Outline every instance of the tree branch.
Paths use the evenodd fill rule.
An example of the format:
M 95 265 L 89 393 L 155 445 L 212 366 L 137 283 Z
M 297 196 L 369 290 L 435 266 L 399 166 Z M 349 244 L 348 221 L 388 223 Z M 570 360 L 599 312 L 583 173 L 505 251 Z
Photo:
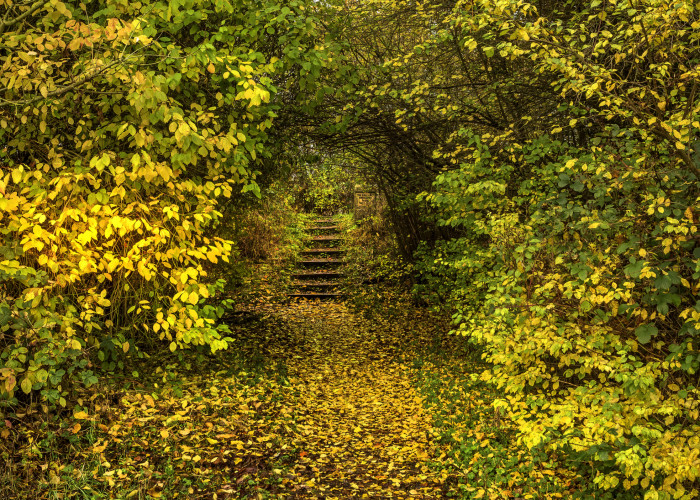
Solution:
M 77 88 L 87 82 L 92 80 L 109 69 L 122 63 L 123 59 L 119 59 L 99 68 L 99 69 L 91 73 L 87 73 L 79 76 L 73 83 L 55 90 L 48 93 L 46 97 L 42 96 L 38 96 L 32 99 L 23 101 L 4 101 L 0 102 L 0 107 L 34 105 L 46 99 L 59 97 Z
M 41 8 L 49 3 L 42 0 L 38 0 L 26 11 L 18 16 L 14 18 L 0 23 L 0 34 L 3 34 L 6 29 L 11 26 L 23 20 Z

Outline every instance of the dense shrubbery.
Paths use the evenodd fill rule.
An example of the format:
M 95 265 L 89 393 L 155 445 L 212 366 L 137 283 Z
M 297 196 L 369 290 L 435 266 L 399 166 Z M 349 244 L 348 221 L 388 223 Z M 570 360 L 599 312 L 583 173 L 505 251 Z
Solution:
M 252 261 L 270 260 L 281 261 L 295 257 L 302 246 L 302 220 L 304 216 L 298 213 L 293 205 L 294 200 L 292 196 L 284 192 L 284 187 L 278 185 L 274 192 L 267 192 L 263 198 L 234 211 L 229 214 L 233 220 L 231 225 L 226 229 L 230 231 L 230 239 L 236 242 L 236 247 L 241 256 Z
M 543 147 L 555 161 L 545 163 L 537 172 L 538 191 L 531 190 L 532 180 L 524 180 L 517 190 L 528 195 L 504 208 L 498 190 L 478 187 L 483 183 L 476 171 L 494 167 L 490 159 L 440 177 L 430 198 L 449 224 L 469 230 L 463 238 L 439 244 L 429 257 L 428 274 L 446 290 L 442 297 L 459 310 L 454 316 L 461 332 L 484 344 L 494 368 L 489 374 L 509 396 L 502 402 L 519 424 L 525 443 L 567 450 L 575 463 L 597 462 L 598 482 L 604 489 L 639 484 L 644 488 L 665 484 L 678 492 L 691 487 L 697 476 L 698 399 L 696 374 L 700 366 L 697 341 L 700 313 L 697 309 L 697 281 L 700 276 L 696 246 L 697 220 L 696 180 L 688 181 L 687 173 L 666 163 L 651 162 L 645 169 L 634 159 L 643 152 L 631 148 L 626 162 L 616 162 L 618 173 L 612 179 L 606 178 L 620 147 L 609 146 L 609 156 L 576 153 L 573 163 L 570 150 L 545 138 L 527 148 Z M 460 190 L 473 185 L 480 196 L 460 196 Z M 662 185 L 656 182 L 657 174 L 667 181 Z
M 308 212 L 313 212 L 321 214 L 330 214 L 349 211 L 353 201 L 353 190 L 355 182 L 355 175 L 346 167 L 326 161 L 316 166 L 306 165 L 302 172 L 297 173 L 300 178 L 294 183 L 298 191 L 298 205 Z
M 360 26 L 338 23 L 353 48 L 347 55 L 363 65 L 354 97 L 341 107 L 350 121 L 348 138 L 334 137 L 364 160 L 386 191 L 404 247 L 416 246 L 417 293 L 453 313 L 457 331 L 481 345 L 493 369 L 484 375 L 505 392 L 498 404 L 519 425 L 521 442 L 558 455 L 594 479 L 588 494 L 617 497 L 623 490 L 650 498 L 689 498 L 700 494 L 700 397 L 697 374 L 700 369 L 699 235 L 700 203 L 700 50 L 700 4 L 661 1 L 529 2 L 505 0 L 407 3 L 378 0 L 341 11 L 349 19 L 362 19 Z
M 493 369 L 484 375 L 506 391 L 499 403 L 519 426 L 523 443 L 564 454 L 575 468 L 594 464 L 594 485 L 605 491 L 646 491 L 646 498 L 689 498 L 698 494 L 697 481 L 700 471 L 700 394 L 697 379 L 700 363 L 698 281 L 700 277 L 698 157 L 688 155 L 698 144 L 700 109 L 696 98 L 698 18 L 692 7 L 648 1 L 636 6 L 610 3 L 563 19 L 540 20 L 524 6 L 519 7 L 527 16 L 520 22 L 512 9 L 460 19 L 475 30 L 462 40 L 496 60 L 531 62 L 533 74 L 550 75 L 559 100 L 551 127 L 528 125 L 542 132 L 519 137 L 511 130 L 499 135 L 460 130 L 464 152 L 458 168 L 439 175 L 426 198 L 437 211 L 440 225 L 456 228 L 462 237 L 437 243 L 423 260 L 429 288 L 454 307 L 458 331 L 484 345 Z M 500 18 L 500 31 L 487 36 L 486 21 Z
M 318 75 L 326 55 L 317 43 L 314 17 L 304 14 L 305 5 L 294 1 L 285 6 L 262 0 L 245 4 L 185 0 L 172 2 L 0 3 L 0 66 L 0 195 L 0 394 L 11 402 L 36 390 L 49 402 L 63 404 L 73 381 L 95 382 L 91 365 L 98 361 L 115 361 L 119 354 L 158 345 L 172 350 L 202 344 L 214 350 L 226 347 L 225 331 L 214 322 L 223 310 L 207 302 L 222 285 L 207 269 L 236 257 L 233 242 L 217 236 L 224 209 L 221 201 L 244 192 L 258 192 L 256 177 L 262 157 L 272 155 L 274 119 L 280 115 L 280 100 L 296 98 L 294 90 L 280 94 L 277 84 L 307 88 Z

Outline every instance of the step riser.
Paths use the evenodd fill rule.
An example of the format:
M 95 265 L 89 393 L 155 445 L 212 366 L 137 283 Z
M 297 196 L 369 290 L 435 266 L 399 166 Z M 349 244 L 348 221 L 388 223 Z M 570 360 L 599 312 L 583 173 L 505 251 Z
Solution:
M 328 266 L 332 268 L 343 265 L 345 262 L 326 262 L 306 261 L 297 262 L 297 266 L 301 266 L 306 268 L 309 267 L 313 267 Z
M 299 260 L 296 265 L 298 271 L 290 275 L 297 281 L 292 284 L 293 290 L 287 297 L 312 300 L 323 300 L 339 298 L 344 295 L 338 291 L 342 284 L 334 282 L 343 278 L 344 274 L 335 270 L 340 266 L 344 265 L 345 261 L 341 260 L 346 251 L 338 247 L 343 243 L 344 239 L 340 233 L 340 228 L 334 219 L 319 218 L 311 223 L 307 230 L 307 248 L 300 252 L 304 260 Z M 310 269 L 304 272 L 303 269 Z
M 303 287 L 305 286 L 298 286 L 295 293 L 339 293 L 340 287 L 336 286 L 332 287 L 323 287 L 309 286 Z
M 314 273 L 313 275 L 293 274 L 292 275 L 293 278 L 302 280 L 306 279 L 310 280 L 322 278 L 324 279 L 341 278 L 344 276 L 342 273 Z
M 338 288 L 340 287 L 340 283 L 297 283 L 293 286 L 295 286 L 299 288 Z
M 314 253 L 346 253 L 346 250 L 337 248 L 329 247 L 319 247 L 321 248 L 316 248 L 303 250 L 300 252 L 301 254 Z
M 318 252 L 311 250 L 313 251 L 309 251 L 299 252 L 304 256 L 315 258 L 331 258 L 335 256 L 341 256 L 346 252 L 342 251 L 326 251 Z M 328 255 L 328 257 L 324 256 Z
M 334 241 L 339 242 L 343 241 L 343 238 L 337 236 L 327 235 L 323 235 L 319 236 L 315 236 L 311 238 L 310 239 L 315 242 L 320 241 Z

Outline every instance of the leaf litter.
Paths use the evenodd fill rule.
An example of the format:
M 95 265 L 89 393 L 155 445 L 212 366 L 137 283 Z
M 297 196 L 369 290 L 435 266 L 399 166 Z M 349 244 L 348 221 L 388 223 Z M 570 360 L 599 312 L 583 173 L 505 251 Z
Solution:
M 296 488 L 306 488 L 310 494 L 331 498 L 362 494 L 372 498 L 421 496 L 434 497 L 441 487 L 440 479 L 433 475 L 426 461 L 435 453 L 431 420 L 423 409 L 423 400 L 412 387 L 406 368 L 393 345 L 406 332 L 396 331 L 399 337 L 389 339 L 388 332 L 378 336 L 371 323 L 350 312 L 344 303 L 323 303 L 311 306 L 303 302 L 290 306 L 285 312 L 288 320 L 304 340 L 305 350 L 299 352 L 289 361 L 287 369 L 294 388 L 293 417 L 294 431 L 291 436 L 294 447 L 299 451 L 297 460 L 288 468 L 298 482 Z
M 33 491 L 34 497 L 72 498 L 80 491 L 91 498 L 428 498 L 442 497 L 443 477 L 433 470 L 430 461 L 439 454 L 435 440 L 436 433 L 420 395 L 412 385 L 405 349 L 421 343 L 418 332 L 428 336 L 429 328 L 408 330 L 415 318 L 405 317 L 402 325 L 390 320 L 367 319 L 340 302 L 311 303 L 304 301 L 285 305 L 262 303 L 234 315 L 230 325 L 235 341 L 229 352 L 210 355 L 191 353 L 147 362 L 140 376 L 96 391 L 88 389 L 71 418 L 63 420 L 58 430 L 38 429 L 30 441 L 14 450 L 34 465 L 25 471 L 27 478 L 40 486 Z M 59 460 L 45 456 L 40 445 L 50 439 L 59 440 L 68 452 Z

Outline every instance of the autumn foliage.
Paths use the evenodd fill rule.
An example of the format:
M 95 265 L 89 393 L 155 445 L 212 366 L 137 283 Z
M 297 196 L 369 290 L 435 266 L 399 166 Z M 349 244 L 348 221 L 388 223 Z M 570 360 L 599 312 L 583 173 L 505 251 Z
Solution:
M 497 394 L 489 414 L 517 430 L 510 460 L 531 464 L 528 453 L 563 468 L 561 486 L 589 498 L 690 499 L 700 495 L 700 280 L 700 5 L 696 1 L 638 0 L 524 0 L 312 2 L 173 0 L 166 2 L 0 2 L 0 392 L 7 407 L 38 396 L 47 405 L 65 405 L 75 383 L 94 384 L 98 365 L 108 371 L 129 356 L 201 345 L 214 352 L 230 344 L 228 328 L 219 321 L 226 303 L 213 300 L 222 287 L 220 265 L 239 257 L 235 241 L 220 234 L 238 234 L 246 255 L 266 256 L 258 242 L 273 239 L 263 209 L 230 222 L 232 202 L 262 193 L 257 181 L 283 171 L 279 165 L 300 151 L 343 160 L 335 172 L 322 170 L 308 191 L 319 209 L 341 206 L 337 185 L 350 185 L 349 172 L 379 188 L 387 201 L 386 216 L 405 261 L 400 282 L 412 279 L 416 301 L 453 316 L 454 334 L 466 337 L 487 367 L 467 385 L 489 384 Z M 367 252 L 367 268 L 395 271 L 394 260 Z M 472 399 L 464 390 L 449 391 L 426 384 L 432 392 Z M 470 447 L 483 437 L 467 416 Z M 305 179 L 300 169 L 289 178 Z
M 589 494 L 612 498 L 689 498 L 697 496 L 700 471 L 700 395 L 696 377 L 700 367 L 699 237 L 700 203 L 700 115 L 699 78 L 700 4 L 689 2 L 607 0 L 590 2 L 533 2 L 502 0 L 463 2 L 399 2 L 381 0 L 339 8 L 347 24 L 339 23 L 351 47 L 345 54 L 360 65 L 355 97 L 342 104 L 349 134 L 324 137 L 333 144 L 341 143 L 367 162 L 367 171 L 381 180 L 399 238 L 407 249 L 416 249 L 416 295 L 452 313 L 457 334 L 469 337 L 493 366 L 482 376 L 504 392 L 495 405 L 518 427 L 520 443 L 560 458 L 580 474 Z
M 93 363 L 104 362 L 107 369 L 125 353 L 160 344 L 173 350 L 203 344 L 215 351 L 227 346 L 226 327 L 215 323 L 224 308 L 209 301 L 222 284 L 206 270 L 235 256 L 234 242 L 216 236 L 223 209 L 220 202 L 247 192 L 260 194 L 256 178 L 276 113 L 277 80 L 299 64 L 317 73 L 323 56 L 320 50 L 313 52 L 314 21 L 296 4 L 174 1 L 168 2 L 18 3 L 8 0 L 0 4 L 0 65 L 0 169 L 0 328 L 2 332 L 1 390 L 5 398 L 39 391 L 48 402 L 64 404 L 71 381 L 95 382 Z M 297 72 L 296 85 L 313 77 Z

